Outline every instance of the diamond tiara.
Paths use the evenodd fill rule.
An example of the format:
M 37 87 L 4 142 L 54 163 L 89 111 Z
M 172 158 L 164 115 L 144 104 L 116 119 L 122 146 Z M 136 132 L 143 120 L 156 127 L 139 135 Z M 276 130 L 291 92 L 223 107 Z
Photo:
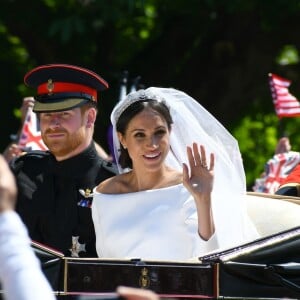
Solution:
M 160 101 L 158 102 L 164 101 L 164 98 L 160 96 L 157 94 L 155 94 L 147 89 L 146 90 L 142 89 L 131 93 L 127 95 L 125 99 L 120 101 L 115 108 L 112 113 L 111 120 L 113 124 L 116 124 L 119 118 L 124 111 L 130 106 L 134 103 L 140 101 L 153 100 Z

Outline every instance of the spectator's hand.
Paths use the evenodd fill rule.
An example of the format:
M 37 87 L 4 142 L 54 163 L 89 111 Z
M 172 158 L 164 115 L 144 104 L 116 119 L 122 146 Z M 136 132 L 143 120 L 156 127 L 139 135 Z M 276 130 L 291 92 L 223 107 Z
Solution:
M 12 143 L 4 150 L 3 155 L 3 156 L 7 162 L 10 162 L 10 160 L 21 155 L 24 152 L 22 148 L 18 145 L 14 143 Z
M 15 157 L 17 157 L 21 155 L 24 150 L 19 147 L 16 143 L 10 143 L 6 148 L 3 153 L 3 155 L 7 162 L 8 162 Z M 32 97 L 26 97 L 24 98 L 23 99 L 22 106 L 20 107 L 21 115 L 21 121 L 22 127 L 25 120 L 29 106 L 30 107 L 32 108 L 34 104 L 34 98 Z M 20 132 L 22 128 L 21 126 L 20 130 Z
M 278 143 L 275 150 L 275 154 L 278 154 L 288 152 L 292 149 L 291 148 L 290 142 L 288 137 L 282 137 L 278 142 Z
M 20 107 L 21 115 L 21 121 L 23 125 L 29 106 L 30 107 L 32 108 L 34 104 L 34 98 L 32 97 L 27 97 L 23 98 L 22 106 Z
M 9 210 L 14 210 L 16 199 L 17 193 L 17 189 L 14 176 L 9 167 L 6 161 L 2 155 L 0 155 L 0 213 Z
M 153 291 L 137 288 L 133 288 L 129 287 L 119 286 L 117 289 L 117 293 L 122 297 L 128 300 L 159 300 L 159 296 L 155 293 Z
M 96 142 L 94 142 L 97 152 L 101 158 L 102 158 L 108 161 L 112 161 L 113 160 L 112 156 L 107 153 L 106 152 L 100 144 Z

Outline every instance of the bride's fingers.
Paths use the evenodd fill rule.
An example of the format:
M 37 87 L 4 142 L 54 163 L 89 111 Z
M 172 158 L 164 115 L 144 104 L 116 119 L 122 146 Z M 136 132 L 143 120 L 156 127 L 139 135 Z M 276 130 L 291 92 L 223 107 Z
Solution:
M 209 171 L 212 171 L 214 168 L 215 158 L 213 153 L 211 153 L 210 156 L 210 164 Z
M 201 165 L 205 168 L 207 168 L 206 156 L 205 149 L 203 145 L 200 145 L 201 159 Z
M 196 166 L 198 166 L 202 165 L 202 157 L 200 155 L 198 145 L 197 143 L 193 143 L 193 153 Z
M 191 168 L 196 166 L 200 166 L 209 170 L 213 170 L 214 166 L 214 154 L 212 153 L 211 152 L 210 157 L 209 168 L 208 166 L 206 156 L 205 147 L 202 145 L 198 146 L 198 144 L 197 143 L 193 143 L 192 146 L 187 146 L 187 153 L 189 164 Z
M 195 166 L 195 162 L 191 147 L 189 146 L 187 146 L 187 154 L 190 167 L 194 167 Z

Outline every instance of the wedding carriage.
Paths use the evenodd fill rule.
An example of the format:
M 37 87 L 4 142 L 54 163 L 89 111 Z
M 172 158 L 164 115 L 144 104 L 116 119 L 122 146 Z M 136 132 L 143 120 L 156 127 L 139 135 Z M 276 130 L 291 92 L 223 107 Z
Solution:
M 188 261 L 151 261 L 141 258 L 113 260 L 112 259 L 76 258 L 66 257 L 58 252 L 33 242 L 32 246 L 41 260 L 43 270 L 50 282 L 56 294 L 62 296 L 73 295 L 79 299 L 98 299 L 114 295 L 116 287 L 120 285 L 150 289 L 159 294 L 161 298 L 194 298 L 217 299 L 266 299 L 283 298 L 300 299 L 300 198 L 248 192 L 246 196 L 248 214 L 254 222 L 261 237 L 257 240 L 228 249 L 216 252 L 208 253 L 204 256 L 196 257 Z

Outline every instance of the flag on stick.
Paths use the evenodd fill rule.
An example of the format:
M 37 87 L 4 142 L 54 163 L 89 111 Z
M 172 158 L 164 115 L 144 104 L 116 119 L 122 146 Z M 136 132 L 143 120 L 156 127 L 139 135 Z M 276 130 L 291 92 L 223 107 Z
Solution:
M 31 107 L 29 107 L 27 111 L 23 126 L 19 137 L 19 141 L 18 144 L 20 147 L 32 150 L 47 150 L 47 148 L 42 139 L 41 134 L 39 123 L 36 114 L 33 112 Z
M 276 113 L 279 118 L 286 117 L 296 117 L 300 116 L 300 103 L 295 96 L 290 93 L 288 89 L 291 83 L 291 81 L 274 74 L 269 73 L 269 82 Z

